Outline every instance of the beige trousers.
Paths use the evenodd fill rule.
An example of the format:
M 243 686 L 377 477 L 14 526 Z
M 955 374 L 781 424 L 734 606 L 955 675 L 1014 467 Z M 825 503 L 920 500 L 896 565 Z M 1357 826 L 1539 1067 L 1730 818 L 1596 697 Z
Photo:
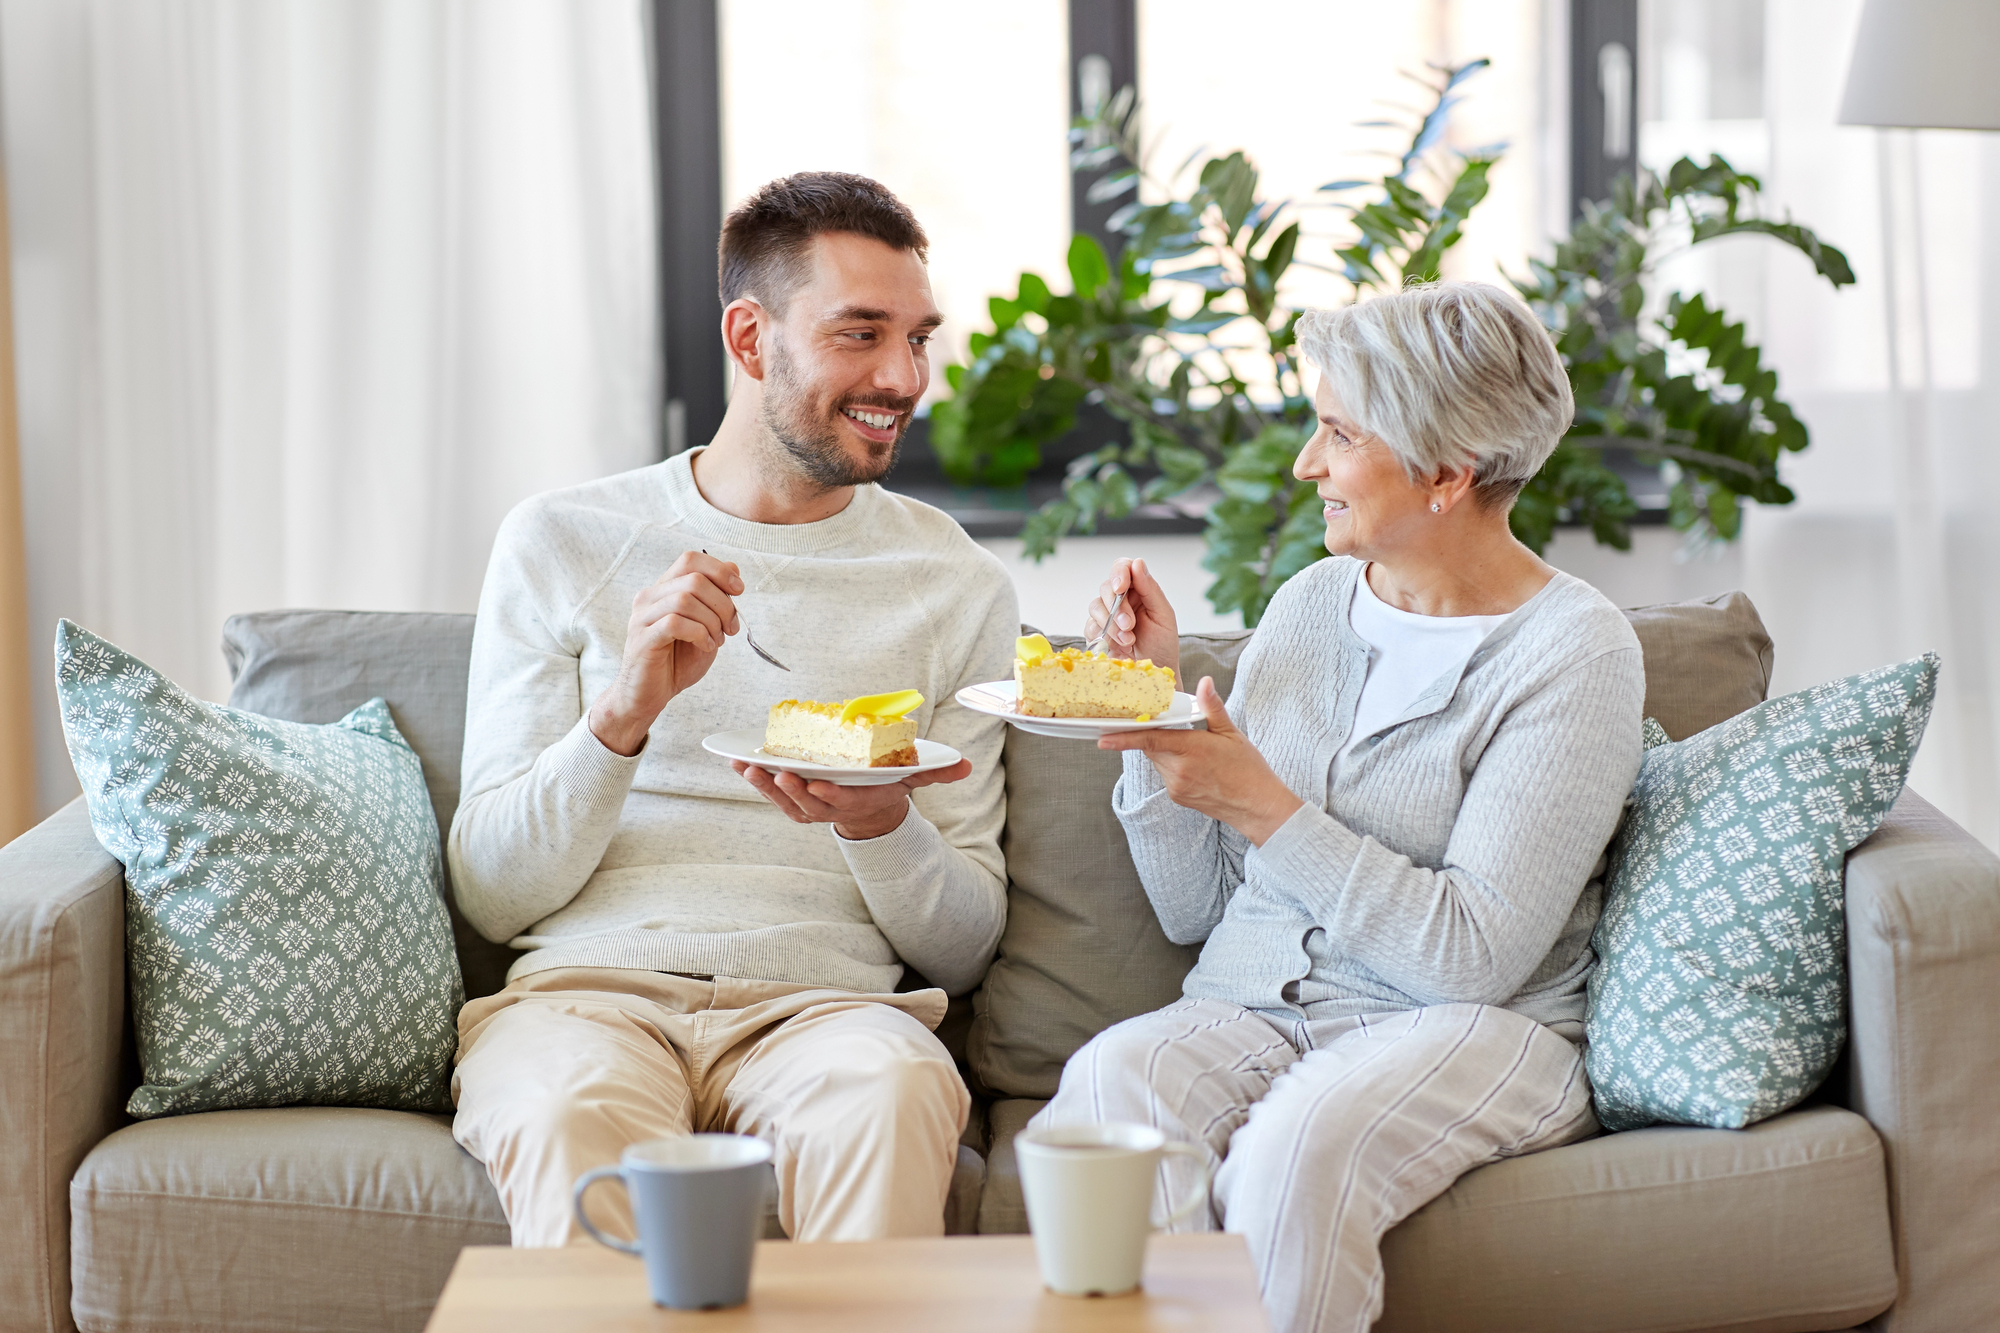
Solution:
M 722 1131 L 758 1136 L 773 1145 L 781 1226 L 797 1240 L 853 1240 L 938 1234 L 970 1098 L 949 1055 L 932 1033 L 947 1007 L 941 990 L 885 995 L 718 977 L 710 980 L 628 969 L 562 968 L 531 974 L 462 1009 L 453 1093 L 457 1109 L 453 1137 L 489 1170 L 518 1246 L 560 1246 L 584 1237 L 571 1212 L 573 1182 L 588 1169 L 614 1163 L 630 1143 L 693 1132 Z M 587 1196 L 591 1220 L 612 1235 L 633 1236 L 630 1208 L 621 1189 L 600 1185 Z
M 1213 1216 L 1198 1213 L 1183 1229 L 1242 1233 L 1250 1244 L 1267 1310 L 1280 1333 L 1362 1333 L 1380 1315 L 1383 1299 L 1382 1236 L 1477 1165 L 1584 1138 L 1598 1130 L 1578 1048 L 1548 1028 L 1504 1009 L 1465 1004 L 1322 1022 L 1277 1024 L 1233 1003 L 1184 1000 L 1107 1029 L 1069 1059 L 1057 1095 L 1031 1125 L 1134 1120 L 1205 1148 L 1214 1174 Z M 1196 1183 L 1187 1159 L 1169 1158 L 1162 1164 L 1164 1198 L 1184 1199 Z

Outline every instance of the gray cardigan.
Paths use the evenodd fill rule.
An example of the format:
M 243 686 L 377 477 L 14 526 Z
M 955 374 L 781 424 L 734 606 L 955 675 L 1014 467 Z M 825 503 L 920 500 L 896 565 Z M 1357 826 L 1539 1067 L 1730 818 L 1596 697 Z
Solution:
M 1179 943 L 1206 942 L 1183 991 L 1282 1016 L 1323 1019 L 1467 1001 L 1502 1006 L 1579 1036 L 1605 850 L 1640 766 L 1644 679 L 1639 641 L 1624 616 L 1589 585 L 1562 572 L 1486 637 L 1462 670 L 1443 675 L 1402 714 L 1336 764 L 1367 670 L 1368 647 L 1351 628 L 1348 613 L 1361 563 L 1337 557 L 1312 566 L 1283 586 L 1243 655 L 1227 711 L 1304 805 L 1259 849 L 1229 826 L 1172 803 L 1145 755 L 1130 751 L 1113 799 L 1145 888 L 1168 936 Z

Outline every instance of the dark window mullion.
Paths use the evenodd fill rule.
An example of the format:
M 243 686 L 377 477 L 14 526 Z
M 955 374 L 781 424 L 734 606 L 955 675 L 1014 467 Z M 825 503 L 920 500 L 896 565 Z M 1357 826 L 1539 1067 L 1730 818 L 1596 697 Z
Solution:
M 655 0 L 653 14 L 659 255 L 660 341 L 664 367 L 662 448 L 667 454 L 709 441 L 720 426 L 726 405 L 726 363 L 718 332 L 717 249 L 722 214 L 720 81 L 717 0 Z

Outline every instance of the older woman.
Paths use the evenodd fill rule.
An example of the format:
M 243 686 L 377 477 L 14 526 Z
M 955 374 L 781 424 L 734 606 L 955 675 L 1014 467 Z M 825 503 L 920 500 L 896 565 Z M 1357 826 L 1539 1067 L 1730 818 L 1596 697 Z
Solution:
M 1246 649 L 1226 711 L 1207 678 L 1197 692 L 1208 730 L 1128 732 L 1099 742 L 1127 753 L 1114 801 L 1147 893 L 1169 937 L 1204 946 L 1178 1003 L 1107 1029 L 1071 1059 L 1041 1125 L 1117 1119 L 1150 1123 L 1211 1153 L 1214 1217 L 1195 1220 L 1247 1236 L 1270 1312 L 1281 1330 L 1365 1329 L 1382 1310 L 1381 1236 L 1477 1165 L 1575 1140 L 1596 1131 L 1579 1049 L 1603 854 L 1640 764 L 1643 678 L 1639 643 L 1622 615 L 1589 586 L 1552 568 L 1510 535 L 1508 509 L 1570 424 L 1573 399 L 1551 339 L 1519 300 L 1487 284 L 1440 283 L 1305 317 L 1297 338 L 1318 375 L 1317 426 L 1293 469 L 1320 493 L 1331 554 L 1284 585 Z M 1116 594 L 1126 594 L 1109 631 L 1114 651 L 1178 667 L 1176 616 L 1142 561 L 1118 561 L 1088 613 L 1095 634 Z

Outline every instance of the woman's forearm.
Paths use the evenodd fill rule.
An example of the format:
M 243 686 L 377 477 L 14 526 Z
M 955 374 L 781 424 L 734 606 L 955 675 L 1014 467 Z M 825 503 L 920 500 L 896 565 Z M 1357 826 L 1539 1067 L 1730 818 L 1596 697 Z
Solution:
M 1113 791 L 1113 808 L 1126 832 L 1128 844 L 1143 887 L 1168 938 L 1179 945 L 1203 942 L 1221 920 L 1228 898 L 1242 879 L 1243 844 L 1233 831 L 1201 813 L 1172 803 L 1150 762 L 1140 753 L 1125 755 L 1126 773 Z

